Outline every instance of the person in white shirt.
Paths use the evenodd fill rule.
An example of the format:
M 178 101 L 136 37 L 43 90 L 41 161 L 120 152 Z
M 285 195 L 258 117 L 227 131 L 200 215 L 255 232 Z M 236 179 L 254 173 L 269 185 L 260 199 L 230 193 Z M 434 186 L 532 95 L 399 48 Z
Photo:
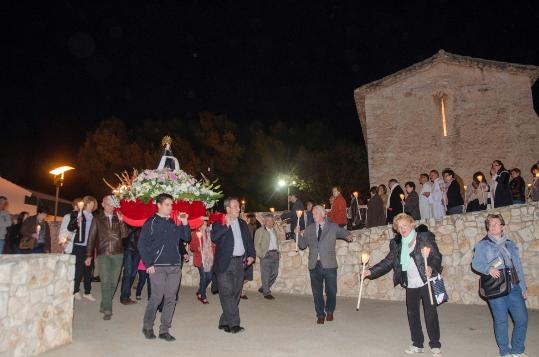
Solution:
M 444 218 L 446 211 L 446 204 L 444 200 L 444 193 L 445 185 L 443 181 L 439 176 L 439 172 L 436 170 L 432 170 L 430 173 L 430 178 L 432 185 L 432 189 L 431 193 L 429 197 L 433 212 L 433 218 L 437 219 Z
M 273 300 L 274 298 L 271 292 L 271 287 L 274 283 L 278 275 L 279 265 L 279 247 L 277 238 L 277 234 L 274 228 L 274 218 L 272 214 L 266 214 L 264 217 L 264 226 L 257 229 L 254 240 L 255 242 L 255 250 L 257 255 L 260 259 L 260 266 L 262 286 L 259 290 L 267 300 Z
M 5 209 L 8 202 L 6 197 L 0 195 L 0 256 L 3 252 L 6 240 L 7 232 L 7 228 L 12 225 L 12 219 L 10 213 Z
M 429 175 L 425 173 L 420 175 L 419 180 L 421 187 L 419 191 L 419 203 L 421 219 L 430 219 L 432 216 L 432 205 L 429 198 L 431 194 L 433 186 L 429 179 Z

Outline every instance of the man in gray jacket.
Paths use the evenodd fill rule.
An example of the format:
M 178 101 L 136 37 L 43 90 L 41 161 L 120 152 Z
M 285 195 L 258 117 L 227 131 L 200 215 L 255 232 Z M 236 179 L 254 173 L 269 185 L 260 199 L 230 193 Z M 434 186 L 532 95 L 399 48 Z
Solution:
M 256 230 L 254 239 L 255 245 L 255 250 L 257 255 L 260 259 L 260 264 L 261 280 L 262 286 L 258 291 L 263 294 L 265 299 L 273 300 L 274 298 L 270 290 L 278 275 L 279 265 L 279 246 L 277 238 L 277 234 L 274 228 L 274 218 L 272 214 L 266 214 L 264 217 L 264 225 Z
M 308 226 L 301 235 L 297 226 L 295 232 L 299 239 L 298 244 L 299 248 L 303 250 L 309 247 L 309 252 L 308 267 L 310 271 L 310 277 L 317 319 L 317 324 L 324 324 L 324 320 L 333 321 L 333 316 L 336 305 L 337 279 L 336 239 L 342 239 L 352 243 L 354 237 L 345 229 L 326 219 L 326 212 L 324 208 L 318 205 L 313 208 L 313 216 L 315 223 Z M 326 294 L 326 303 L 323 296 L 324 283 Z

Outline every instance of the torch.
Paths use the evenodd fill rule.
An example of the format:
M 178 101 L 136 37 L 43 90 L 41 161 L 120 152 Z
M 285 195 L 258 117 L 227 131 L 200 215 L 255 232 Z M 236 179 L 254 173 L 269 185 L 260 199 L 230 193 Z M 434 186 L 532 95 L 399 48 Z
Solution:
M 425 270 L 425 274 L 427 277 L 427 283 L 429 294 L 430 302 L 432 306 L 434 304 L 433 300 L 431 287 L 430 282 L 430 280 L 427 274 L 427 270 L 428 266 L 427 259 L 430 253 L 431 249 L 431 248 L 426 246 L 421 249 L 421 252 L 424 259 Z
M 359 311 L 360 304 L 362 293 L 364 279 L 363 275 L 365 271 L 366 265 L 370 259 L 370 255 L 368 253 L 364 252 L 361 256 L 362 266 L 362 271 L 360 277 L 360 286 L 357 304 L 356 307 L 356 311 Z
M 79 201 L 77 204 L 79 210 L 78 213 L 78 220 L 80 221 L 79 228 L 79 242 L 82 242 L 82 213 L 84 206 L 84 201 Z
M 405 197 L 404 193 L 401 193 L 400 196 L 402 207 L 402 211 L 404 214 L 404 199 Z
M 296 210 L 297 220 L 297 226 L 300 227 L 300 219 L 303 214 L 303 212 L 302 210 L 298 210 L 297 212 Z M 299 234 L 296 238 L 295 247 L 296 252 L 298 252 L 299 249 L 298 244 L 299 238 Z

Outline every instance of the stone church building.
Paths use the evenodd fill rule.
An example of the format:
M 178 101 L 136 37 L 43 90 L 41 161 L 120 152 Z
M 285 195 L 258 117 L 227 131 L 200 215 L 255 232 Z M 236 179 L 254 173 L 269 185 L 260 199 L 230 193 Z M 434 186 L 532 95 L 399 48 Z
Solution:
M 417 183 L 419 174 L 435 168 L 440 171 L 449 166 L 469 185 L 474 172 L 481 171 L 489 177 L 491 161 L 500 159 L 508 169 L 515 167 L 520 168 L 526 181 L 530 181 L 529 167 L 539 160 L 539 118 L 534 110 L 531 87 L 539 76 L 539 67 L 535 66 L 500 62 L 457 55 L 440 50 L 437 54 L 423 61 L 374 82 L 369 83 L 355 90 L 355 100 L 368 153 L 370 186 L 387 183 L 388 179 L 395 178 L 402 183 L 409 180 Z

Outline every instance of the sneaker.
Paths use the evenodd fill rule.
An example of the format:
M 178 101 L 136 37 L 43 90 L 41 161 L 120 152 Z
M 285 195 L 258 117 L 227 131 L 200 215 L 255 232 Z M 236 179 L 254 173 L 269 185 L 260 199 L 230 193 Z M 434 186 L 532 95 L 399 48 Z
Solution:
M 442 353 L 440 348 L 430 348 L 431 353 L 432 351 L 433 356 L 440 357 L 442 356 Z
M 78 292 L 73 295 L 75 300 L 81 300 L 82 298 L 80 293 Z
M 83 297 L 84 298 L 90 301 L 94 302 L 97 300 L 90 294 L 84 294 Z
M 136 300 L 141 300 L 141 296 L 136 296 Z
M 528 357 L 528 355 L 524 353 L 520 353 L 522 354 L 513 354 L 510 356 L 517 357 Z
M 424 352 L 424 350 L 423 348 L 419 348 L 415 346 L 411 345 L 413 346 L 409 346 L 404 352 L 407 354 L 411 354 L 422 353 Z

